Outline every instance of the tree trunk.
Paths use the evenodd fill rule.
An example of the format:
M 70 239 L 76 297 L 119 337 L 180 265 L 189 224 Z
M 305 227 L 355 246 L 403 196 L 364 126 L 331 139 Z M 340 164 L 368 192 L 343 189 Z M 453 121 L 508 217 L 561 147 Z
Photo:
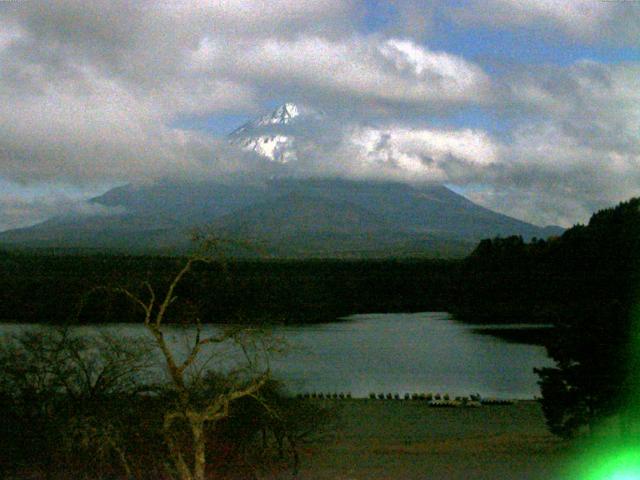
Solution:
M 291 452 L 293 456 L 293 469 L 292 474 L 294 478 L 298 475 L 299 470 L 300 460 L 296 442 L 292 434 L 291 436 L 288 436 L 289 441 L 291 449 Z
M 173 421 L 173 417 L 169 415 L 165 415 L 164 430 L 165 441 L 174 465 L 178 473 L 181 480 L 194 480 L 194 478 L 184 459 L 179 447 L 174 441 L 171 430 Z
M 198 416 L 195 418 L 191 417 L 190 421 L 193 439 L 194 457 L 194 480 L 205 480 L 206 458 L 206 441 L 204 429 L 204 420 Z

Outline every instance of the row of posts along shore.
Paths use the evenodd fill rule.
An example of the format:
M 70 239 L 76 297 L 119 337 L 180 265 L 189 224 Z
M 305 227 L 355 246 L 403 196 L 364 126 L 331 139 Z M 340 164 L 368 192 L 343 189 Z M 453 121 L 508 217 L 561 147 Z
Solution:
M 472 407 L 484 405 L 509 405 L 514 403 L 513 400 L 492 398 L 484 398 L 477 394 L 472 394 L 468 396 L 459 396 L 453 397 L 448 394 L 433 393 L 406 393 L 402 396 L 398 393 L 377 393 L 371 392 L 368 396 L 368 400 L 386 401 L 420 401 L 425 402 L 432 406 L 467 406 Z M 350 392 L 334 392 L 330 393 L 318 392 L 297 393 L 296 398 L 300 399 L 339 400 L 349 400 L 354 398 Z

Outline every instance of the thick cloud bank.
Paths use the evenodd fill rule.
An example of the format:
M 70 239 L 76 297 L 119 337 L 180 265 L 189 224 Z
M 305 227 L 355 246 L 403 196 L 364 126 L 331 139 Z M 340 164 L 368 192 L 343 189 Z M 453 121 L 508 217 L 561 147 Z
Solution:
M 94 193 L 124 182 L 150 182 L 167 177 L 190 179 L 217 178 L 227 174 L 270 175 L 276 170 L 293 175 L 336 175 L 354 178 L 391 178 L 406 181 L 434 181 L 452 184 L 482 204 L 533 222 L 570 224 L 584 219 L 591 210 L 639 193 L 640 64 L 579 61 L 564 65 L 508 65 L 497 68 L 461 48 L 454 52 L 430 46 L 429 34 L 438 18 L 460 28 L 538 28 L 586 45 L 637 44 L 640 12 L 626 2 L 493 0 L 469 3 L 464 10 L 433 1 L 394 1 L 394 14 L 379 28 L 372 28 L 373 2 L 352 0 L 196 1 L 110 1 L 82 2 L 60 0 L 48 2 L 0 2 L 0 185 L 0 229 L 32 223 L 57 212 L 82 208 L 68 187 Z M 237 148 L 201 129 L 190 128 L 179 120 L 192 116 L 211 118 L 259 116 L 273 101 L 286 99 L 306 104 L 312 110 L 325 113 L 324 121 L 296 127 L 296 161 L 284 169 Z M 502 128 L 489 129 L 481 119 L 495 117 Z

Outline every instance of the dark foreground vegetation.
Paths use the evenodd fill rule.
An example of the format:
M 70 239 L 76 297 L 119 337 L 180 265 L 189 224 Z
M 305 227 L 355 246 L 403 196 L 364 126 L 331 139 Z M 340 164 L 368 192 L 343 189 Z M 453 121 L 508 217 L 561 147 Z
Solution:
M 188 299 L 181 299 L 176 295 L 183 282 L 197 274 L 196 265 L 216 263 L 209 251 L 214 244 L 204 239 L 200 250 L 192 256 L 160 287 L 147 280 L 143 294 L 123 286 L 94 290 L 116 294 L 132 304 L 146 335 L 134 338 L 100 336 L 66 328 L 31 328 L 14 337 L 4 337 L 0 346 L 0 407 L 4 415 L 0 433 L 0 471 L 4 478 L 96 478 L 204 480 L 212 477 L 255 478 L 258 470 L 279 470 L 290 459 L 294 474 L 298 467 L 299 445 L 322 421 L 326 412 L 305 402 L 293 402 L 283 394 L 271 376 L 269 358 L 282 352 L 282 341 L 253 327 L 229 326 L 209 335 L 203 334 L 198 311 Z M 194 327 L 194 335 L 182 349 L 172 344 L 166 330 L 166 321 L 173 310 L 179 311 L 184 323 Z
M 622 437 L 633 442 L 640 440 L 640 376 L 640 289 L 640 199 L 633 199 L 614 208 L 603 210 L 593 215 L 588 225 L 572 227 L 560 237 L 546 241 L 538 240 L 527 244 L 517 237 L 482 241 L 465 264 L 473 272 L 476 291 L 461 306 L 459 313 L 462 319 L 473 315 L 491 318 L 548 322 L 555 326 L 546 342 L 549 355 L 556 363 L 556 367 L 539 369 L 543 409 L 549 428 L 554 433 L 568 438 L 586 429 L 591 432 L 601 421 L 615 416 L 619 418 Z
M 184 400 L 171 382 L 151 382 L 150 370 L 154 364 L 151 345 L 145 342 L 102 337 L 88 339 L 60 330 L 27 333 L 4 345 L 0 353 L 0 406 L 3 418 L 0 424 L 0 476 L 4 478 L 89 479 L 107 478 L 138 479 L 200 479 L 193 468 L 197 445 L 192 439 L 191 418 L 176 417 L 176 421 L 168 427 L 166 420 L 187 407 L 194 411 L 214 399 L 242 389 L 230 377 L 208 373 L 189 385 L 189 406 L 181 405 Z M 299 449 L 328 419 L 329 410 L 287 397 L 278 382 L 270 379 L 251 395 L 247 395 L 229 403 L 228 410 L 218 421 L 205 423 L 202 433 L 206 474 L 220 478 L 253 478 L 258 472 L 295 471 L 298 466 Z M 176 455 L 181 455 L 192 473 L 181 471 Z

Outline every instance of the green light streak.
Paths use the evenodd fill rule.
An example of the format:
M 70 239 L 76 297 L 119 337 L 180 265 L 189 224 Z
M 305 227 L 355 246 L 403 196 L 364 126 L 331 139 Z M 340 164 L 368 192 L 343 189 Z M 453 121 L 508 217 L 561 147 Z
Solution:
M 617 436 L 601 438 L 589 449 L 582 462 L 577 474 L 571 477 L 581 480 L 640 480 L 640 438 L 637 434 L 637 425 L 631 427 L 634 432 L 629 438 L 622 438 L 620 431 Z M 630 378 L 631 383 L 628 393 L 626 404 L 626 414 L 632 423 L 640 418 L 640 303 L 637 303 L 632 312 L 631 336 L 630 343 L 631 352 L 630 359 L 632 372 L 638 372 L 638 378 Z
M 601 452 L 595 455 L 598 459 L 595 463 L 588 466 L 588 473 L 584 476 L 575 477 L 587 480 L 640 480 L 640 449 L 636 449 L 638 448 L 616 451 L 614 447 L 614 451 L 606 453 Z

